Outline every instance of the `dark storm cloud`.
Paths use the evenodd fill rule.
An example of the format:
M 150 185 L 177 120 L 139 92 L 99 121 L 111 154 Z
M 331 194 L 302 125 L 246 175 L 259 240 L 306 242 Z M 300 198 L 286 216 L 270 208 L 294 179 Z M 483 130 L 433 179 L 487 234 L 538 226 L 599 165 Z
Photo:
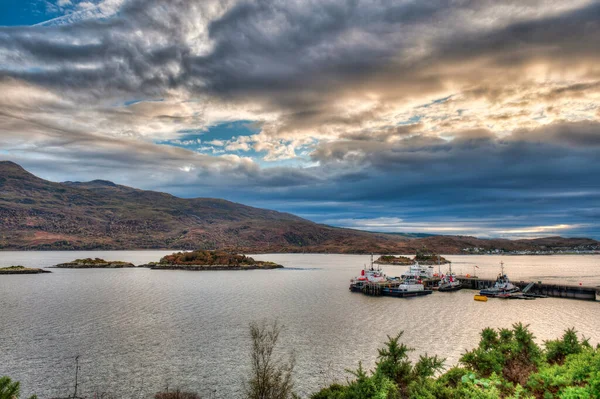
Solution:
M 406 2 L 380 1 L 368 4 L 358 1 L 285 2 L 260 0 L 238 3 L 208 25 L 208 39 L 214 43 L 209 53 L 199 55 L 193 48 L 196 43 L 188 38 L 197 27 L 192 19 L 202 17 L 204 12 L 197 3 L 189 0 L 163 2 L 134 0 L 126 3 L 116 16 L 101 20 L 85 20 L 69 26 L 0 28 L 0 48 L 10 54 L 9 67 L 0 64 L 0 73 L 44 85 L 62 87 L 71 91 L 92 89 L 91 94 L 120 93 L 158 95 L 170 88 L 187 88 L 195 92 L 223 95 L 279 95 L 275 103 L 292 106 L 297 103 L 319 103 L 318 93 L 327 93 L 333 89 L 344 92 L 351 85 L 377 75 L 394 78 L 394 85 L 407 90 L 416 79 L 424 88 L 428 82 L 438 86 L 439 78 L 427 75 L 427 71 L 444 70 L 444 63 L 498 55 L 497 62 L 514 62 L 515 57 L 531 60 L 542 54 L 562 59 L 577 56 L 596 58 L 598 40 L 580 41 L 580 36 L 597 37 L 599 5 L 595 4 L 565 15 L 537 19 L 474 35 L 470 32 L 451 32 L 443 29 L 452 18 L 463 19 L 466 15 L 483 10 L 495 2 Z M 432 48 L 426 57 L 416 57 L 411 54 L 419 45 Z M 88 68 L 81 68 L 81 64 L 93 64 Z M 18 69 L 19 61 L 23 61 L 24 68 Z
M 528 208 L 526 201 L 534 197 L 545 203 L 585 203 L 596 208 L 595 199 L 600 191 L 598 180 L 600 173 L 600 164 L 597 160 L 600 132 L 600 123 L 576 123 L 558 125 L 527 132 L 523 131 L 514 137 L 496 139 L 480 134 L 476 140 L 466 140 L 459 138 L 444 143 L 438 139 L 416 145 L 402 142 L 391 145 L 374 144 L 370 146 L 360 146 L 355 142 L 339 142 L 320 145 L 312 155 L 324 165 L 352 165 L 363 170 L 371 170 L 371 179 L 353 189 L 353 178 L 339 181 L 336 198 L 342 198 L 347 201 L 360 201 L 364 200 L 398 202 L 413 199 L 422 205 L 432 203 L 446 211 L 457 204 L 465 205 L 474 199 L 486 212 L 495 213 L 492 209 L 507 209 L 518 203 Z M 563 140 L 570 137 L 566 132 L 575 130 L 586 131 L 586 139 L 574 142 L 568 138 L 568 147 Z M 329 193 L 327 189 L 317 193 L 325 199 Z M 547 137 L 546 141 L 539 141 L 538 137 Z M 517 205 L 514 212 L 520 212 Z
M 515 23 L 483 34 L 448 38 L 440 43 L 438 48 L 440 52 L 444 52 L 446 59 L 458 61 L 473 57 L 477 58 L 494 57 L 494 62 L 506 66 L 512 66 L 525 62 L 539 61 L 543 58 L 556 62 L 564 62 L 575 63 L 598 58 L 600 30 L 600 3 L 593 2 L 587 6 L 561 15 Z M 573 58 L 574 56 L 583 57 L 582 59 Z
M 0 28 L 0 50 L 9 54 L 6 63 L 0 63 L 0 75 L 9 76 L 45 86 L 59 88 L 78 95 L 87 95 L 95 98 L 101 95 L 159 95 L 167 89 L 178 85 L 178 73 L 170 71 L 169 66 L 183 64 L 188 48 L 183 36 L 186 32 L 183 28 L 187 2 L 181 1 L 171 2 L 168 7 L 160 8 L 157 3 L 133 1 L 124 6 L 118 16 L 101 20 L 86 20 L 65 26 Z M 147 4 L 148 8 L 143 7 L 142 3 Z

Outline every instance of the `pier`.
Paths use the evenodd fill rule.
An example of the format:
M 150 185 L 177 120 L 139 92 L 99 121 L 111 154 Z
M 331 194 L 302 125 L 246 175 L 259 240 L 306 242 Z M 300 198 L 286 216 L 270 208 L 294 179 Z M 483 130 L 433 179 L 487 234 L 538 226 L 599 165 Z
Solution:
M 514 285 L 520 288 L 522 292 L 550 297 L 596 301 L 600 301 L 600 287 L 560 284 L 545 284 L 541 282 L 511 281 Z M 482 279 L 475 277 L 457 276 L 457 278 L 465 289 L 481 290 L 481 289 L 493 287 L 496 279 Z M 422 281 L 427 288 L 436 287 L 440 278 L 433 278 Z

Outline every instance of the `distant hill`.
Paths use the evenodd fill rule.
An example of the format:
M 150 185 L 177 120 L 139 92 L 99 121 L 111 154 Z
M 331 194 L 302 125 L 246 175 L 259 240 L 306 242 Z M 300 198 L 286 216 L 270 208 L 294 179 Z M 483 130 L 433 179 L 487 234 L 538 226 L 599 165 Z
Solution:
M 347 253 L 413 253 L 424 246 L 440 253 L 461 253 L 462 249 L 470 247 L 489 248 L 504 248 L 508 250 L 532 249 L 553 246 L 562 247 L 599 243 L 588 239 L 567 239 L 556 237 L 534 240 L 483 240 L 472 237 L 452 236 L 430 236 L 420 238 L 416 235 L 374 233 L 328 226 L 315 223 L 291 214 L 256 208 L 220 199 L 206 198 L 183 199 L 165 193 L 135 189 L 103 180 L 57 183 L 40 179 L 13 162 L 0 162 L 0 249 L 219 249 L 243 252 L 316 252 Z

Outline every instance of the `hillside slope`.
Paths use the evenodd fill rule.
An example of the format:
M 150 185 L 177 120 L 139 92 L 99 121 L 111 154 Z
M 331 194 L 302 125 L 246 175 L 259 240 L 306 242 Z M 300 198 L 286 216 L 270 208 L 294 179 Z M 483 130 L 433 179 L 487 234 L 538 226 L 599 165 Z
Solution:
M 219 199 L 206 198 L 184 199 L 164 193 L 140 190 L 100 180 L 83 183 L 77 182 L 54 183 L 38 178 L 12 162 L 0 162 L 0 249 L 132 249 L 155 248 L 194 249 L 227 249 L 265 251 L 302 251 L 309 248 L 318 251 L 345 251 L 360 252 L 369 249 L 385 251 L 396 249 L 407 238 L 336 228 L 317 224 L 290 214 L 255 208 Z
M 487 240 L 462 236 L 434 236 L 424 237 L 396 234 L 372 233 L 321 225 L 290 214 L 256 208 L 220 199 L 206 198 L 184 199 L 164 193 L 136 189 L 104 181 L 54 183 L 38 178 L 13 162 L 0 162 L 0 249 L 222 249 L 243 252 L 308 252 L 410 254 L 421 248 L 426 247 L 440 253 L 453 254 L 461 253 L 465 248 L 520 250 L 533 250 L 543 248 L 574 248 L 580 246 L 598 245 L 597 240 L 554 237 L 533 240 Z

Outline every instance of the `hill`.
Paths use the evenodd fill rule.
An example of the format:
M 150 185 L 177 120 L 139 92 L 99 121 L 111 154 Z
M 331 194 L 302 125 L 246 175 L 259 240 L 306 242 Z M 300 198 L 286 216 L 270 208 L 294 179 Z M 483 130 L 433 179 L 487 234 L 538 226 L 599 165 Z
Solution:
M 347 252 L 351 247 L 353 252 L 373 250 L 388 251 L 396 249 L 405 238 L 331 227 L 317 224 L 290 214 L 255 208 L 220 199 L 206 198 L 183 199 L 165 193 L 140 190 L 104 181 L 54 183 L 38 178 L 12 162 L 0 162 L 0 249 L 230 249 L 240 251 L 290 251 Z
M 522 250 L 550 247 L 568 247 L 572 245 L 598 245 L 595 240 L 552 238 L 537 240 L 481 240 L 473 237 L 451 236 L 432 236 L 420 238 L 395 234 L 373 233 L 318 224 L 291 214 L 256 208 L 220 199 L 208 198 L 182 199 L 166 193 L 147 191 L 119 185 L 103 180 L 57 183 L 38 178 L 15 163 L 5 161 L 0 164 L 0 249 L 28 250 L 67 249 L 213 249 L 247 252 L 413 253 L 425 246 L 439 253 L 460 253 L 466 248 Z

